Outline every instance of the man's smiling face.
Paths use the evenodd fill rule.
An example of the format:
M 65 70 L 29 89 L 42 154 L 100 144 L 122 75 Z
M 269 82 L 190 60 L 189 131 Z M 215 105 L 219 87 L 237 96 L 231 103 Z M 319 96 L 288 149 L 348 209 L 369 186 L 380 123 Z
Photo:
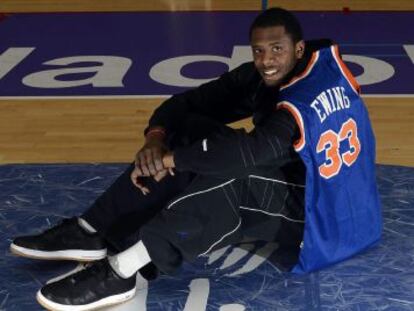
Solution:
M 283 80 L 292 70 L 300 58 L 302 58 L 304 51 L 304 43 L 302 40 L 296 43 L 294 43 L 290 35 L 285 32 L 285 26 L 271 26 L 269 27 L 259 27 L 252 30 L 251 37 L 251 44 L 255 66 L 259 72 L 267 86 L 278 86 Z

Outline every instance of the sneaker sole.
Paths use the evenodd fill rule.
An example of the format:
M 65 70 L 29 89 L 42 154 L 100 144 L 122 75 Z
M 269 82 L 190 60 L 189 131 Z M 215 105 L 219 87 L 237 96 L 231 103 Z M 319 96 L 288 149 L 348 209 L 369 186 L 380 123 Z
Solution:
M 135 296 L 136 288 L 124 293 L 107 297 L 93 303 L 85 305 L 63 305 L 52 301 L 43 296 L 40 290 L 37 292 L 36 296 L 38 303 L 48 310 L 55 311 L 85 311 L 98 309 L 122 303 L 127 301 L 131 299 Z
M 13 254 L 34 259 L 51 260 L 65 260 L 86 261 L 93 261 L 102 259 L 106 257 L 107 253 L 106 249 L 85 251 L 86 250 L 72 250 L 50 251 L 43 251 L 30 249 L 15 245 L 13 242 L 10 246 L 10 250 Z

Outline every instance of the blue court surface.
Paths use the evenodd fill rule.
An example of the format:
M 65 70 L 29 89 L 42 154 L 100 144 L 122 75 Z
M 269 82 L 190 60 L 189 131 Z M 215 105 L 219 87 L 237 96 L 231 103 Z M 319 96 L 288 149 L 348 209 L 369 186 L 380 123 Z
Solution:
M 234 311 L 249 310 L 265 311 L 270 310 L 414 310 L 414 168 L 378 165 L 377 170 L 379 189 L 383 206 L 384 224 L 383 238 L 380 244 L 364 253 L 330 268 L 304 276 L 297 276 L 280 272 L 266 259 L 277 251 L 277 245 L 247 242 L 217 251 L 193 263 L 188 263 L 175 275 L 161 277 L 150 283 L 148 289 L 140 291 L 133 300 L 109 310 L 166 310 L 202 311 L 209 310 Z M 125 168 L 124 164 L 86 165 L 0 165 L 0 247 L 2 254 L 0 260 L 0 310 L 42 310 L 35 300 L 35 293 L 47 280 L 73 268 L 76 263 L 44 262 L 15 257 L 10 254 L 8 247 L 13 236 L 40 231 L 63 218 L 79 213 L 89 205 Z

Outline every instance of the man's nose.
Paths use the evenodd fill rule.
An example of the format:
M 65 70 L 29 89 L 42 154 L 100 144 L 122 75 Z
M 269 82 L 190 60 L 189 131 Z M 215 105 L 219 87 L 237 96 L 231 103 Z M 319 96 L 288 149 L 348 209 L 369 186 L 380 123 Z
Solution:
M 275 60 L 274 56 L 273 54 L 269 52 L 265 52 L 263 58 L 263 63 L 265 67 L 267 67 L 274 64 Z

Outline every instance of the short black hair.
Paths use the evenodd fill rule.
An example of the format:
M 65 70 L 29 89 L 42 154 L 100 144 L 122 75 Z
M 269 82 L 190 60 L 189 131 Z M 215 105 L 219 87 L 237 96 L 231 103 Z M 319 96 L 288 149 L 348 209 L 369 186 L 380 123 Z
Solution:
M 275 26 L 284 26 L 286 33 L 289 34 L 293 42 L 296 43 L 303 39 L 303 35 L 301 26 L 297 18 L 290 12 L 284 9 L 275 7 L 276 8 L 270 8 L 264 11 L 256 17 L 250 27 L 249 34 L 250 40 L 254 29 L 259 28 L 263 28 Z

